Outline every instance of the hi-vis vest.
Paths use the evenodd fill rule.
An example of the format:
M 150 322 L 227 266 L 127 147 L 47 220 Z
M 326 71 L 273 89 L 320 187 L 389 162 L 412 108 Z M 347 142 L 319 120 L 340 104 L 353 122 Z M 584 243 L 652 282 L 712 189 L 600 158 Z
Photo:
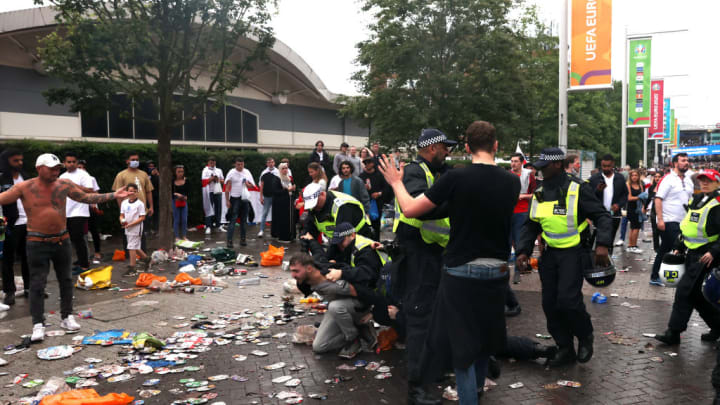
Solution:
M 424 242 L 429 244 L 436 243 L 443 247 L 447 246 L 449 240 L 450 222 L 448 217 L 440 219 L 423 221 L 415 218 L 408 218 L 403 215 L 400 206 L 395 198 L 395 219 L 392 232 L 396 232 L 399 224 L 401 222 L 419 229 L 422 238 Z M 428 189 L 434 184 L 434 177 L 428 167 L 424 162 L 418 163 L 425 173 Z
M 573 247 L 579 244 L 581 240 L 580 233 L 589 226 L 585 220 L 578 225 L 578 202 L 579 198 L 580 184 L 574 181 L 570 181 L 565 203 L 560 205 L 558 200 L 539 202 L 534 194 L 533 197 L 529 215 L 529 219 L 539 223 L 543 229 L 542 236 L 549 247 L 558 248 L 568 248 Z
M 682 233 L 685 245 L 690 249 L 696 249 L 708 243 L 718 240 L 718 235 L 708 236 L 706 230 L 707 220 L 711 209 L 719 205 L 717 198 L 713 198 L 702 207 L 695 209 L 689 209 L 686 215 L 679 226 Z
M 315 224 L 318 230 L 324 234 L 328 238 L 332 238 L 336 223 L 337 213 L 342 206 L 346 204 L 351 204 L 359 207 L 362 212 L 362 220 L 356 225 L 355 230 L 357 233 L 367 222 L 363 204 L 353 197 L 343 193 L 334 191 L 332 192 L 335 196 L 331 210 L 331 214 L 332 220 L 330 221 L 319 222 L 316 216 L 315 219 Z
M 355 247 L 357 251 L 359 251 L 371 245 L 374 241 L 368 238 L 358 234 L 356 234 L 355 243 Z M 374 250 L 378 255 L 382 265 L 384 266 L 390 259 L 386 252 L 379 250 Z M 354 253 L 351 257 L 351 265 L 355 266 L 354 260 L 355 256 Z

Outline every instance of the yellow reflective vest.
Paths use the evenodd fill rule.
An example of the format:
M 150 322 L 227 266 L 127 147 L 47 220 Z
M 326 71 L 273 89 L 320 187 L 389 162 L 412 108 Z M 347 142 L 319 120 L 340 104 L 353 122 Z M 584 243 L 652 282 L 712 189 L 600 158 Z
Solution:
M 332 202 L 331 215 L 332 220 L 320 222 L 315 216 L 315 224 L 318 230 L 328 238 L 332 238 L 336 222 L 337 215 L 340 208 L 346 204 L 351 204 L 359 207 L 362 212 L 362 219 L 355 227 L 355 231 L 357 232 L 361 229 L 368 223 L 362 203 L 353 197 L 344 193 L 333 191 L 332 193 L 335 197 L 334 201 Z
M 399 224 L 401 222 L 419 229 L 423 241 L 428 244 L 436 243 L 444 248 L 447 246 L 449 240 L 450 222 L 449 217 L 440 219 L 423 221 L 415 218 L 406 218 L 403 214 L 396 198 L 395 201 L 395 219 L 392 232 L 396 232 Z M 424 172 L 427 183 L 429 189 L 434 183 L 434 177 L 424 161 L 419 163 Z
M 679 226 L 683 236 L 684 244 L 690 249 L 696 249 L 708 243 L 713 242 L 718 240 L 719 235 L 708 236 L 706 232 L 707 221 L 710 210 L 720 204 L 716 198 L 713 198 L 702 207 L 694 209 L 689 209 L 686 215 Z
M 358 234 L 356 234 L 355 243 L 355 247 L 357 251 L 359 251 L 369 246 L 374 242 L 373 240 Z M 382 265 L 384 266 L 390 259 L 386 252 L 379 250 L 374 250 L 378 255 Z M 354 260 L 355 256 L 354 253 L 351 258 L 351 265 L 355 266 Z
M 588 227 L 586 220 L 578 225 L 578 211 L 580 184 L 574 181 L 570 181 L 566 197 L 564 204 L 560 204 L 559 200 L 539 202 L 535 194 L 532 200 L 529 215 L 530 220 L 534 221 L 539 223 L 543 229 L 542 236 L 549 247 L 558 248 L 568 248 L 576 246 L 581 242 L 580 233 Z

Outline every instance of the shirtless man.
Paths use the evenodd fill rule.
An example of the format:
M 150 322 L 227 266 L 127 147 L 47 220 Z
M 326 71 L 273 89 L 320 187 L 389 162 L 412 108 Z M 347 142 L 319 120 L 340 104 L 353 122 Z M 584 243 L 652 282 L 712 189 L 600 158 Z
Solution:
M 88 204 L 96 204 L 115 199 L 125 199 L 128 194 L 124 187 L 112 193 L 102 194 L 87 193 L 74 183 L 66 179 L 58 179 L 62 163 L 54 154 L 42 154 L 37 158 L 36 165 L 38 177 L 19 183 L 0 195 L 0 206 L 21 200 L 27 215 L 27 247 L 30 278 L 30 309 L 33 325 L 31 341 L 37 342 L 44 340 L 44 299 L 43 294 L 52 260 L 60 287 L 62 328 L 69 330 L 77 330 L 81 327 L 75 320 L 72 313 L 73 286 L 71 272 L 72 255 L 68 232 L 66 228 L 66 198 Z

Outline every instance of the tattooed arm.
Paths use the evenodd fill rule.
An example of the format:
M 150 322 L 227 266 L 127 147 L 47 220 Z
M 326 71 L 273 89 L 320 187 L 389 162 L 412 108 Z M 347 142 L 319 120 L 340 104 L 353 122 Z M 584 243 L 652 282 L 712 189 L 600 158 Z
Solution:
M 76 201 L 88 204 L 97 204 L 109 201 L 115 199 L 122 199 L 126 198 L 128 194 L 125 189 L 125 187 L 121 188 L 114 192 L 102 194 L 92 193 L 87 193 L 74 183 L 68 181 L 63 183 L 61 187 L 66 188 L 67 196 L 69 198 Z
M 0 205 L 5 205 L 10 204 L 18 200 L 22 195 L 21 184 L 12 186 L 11 188 L 4 192 L 0 193 Z

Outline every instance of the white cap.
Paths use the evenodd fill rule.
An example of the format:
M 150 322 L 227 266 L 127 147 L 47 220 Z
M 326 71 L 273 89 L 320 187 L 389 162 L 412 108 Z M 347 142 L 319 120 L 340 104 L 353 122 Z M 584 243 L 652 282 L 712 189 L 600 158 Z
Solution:
M 58 166 L 64 166 L 60 160 L 56 155 L 50 153 L 46 153 L 39 156 L 36 161 L 36 167 L 45 166 L 51 168 Z
M 308 210 L 312 210 L 317 204 L 320 194 L 324 191 L 322 186 L 317 183 L 310 183 L 303 191 L 304 208 Z

